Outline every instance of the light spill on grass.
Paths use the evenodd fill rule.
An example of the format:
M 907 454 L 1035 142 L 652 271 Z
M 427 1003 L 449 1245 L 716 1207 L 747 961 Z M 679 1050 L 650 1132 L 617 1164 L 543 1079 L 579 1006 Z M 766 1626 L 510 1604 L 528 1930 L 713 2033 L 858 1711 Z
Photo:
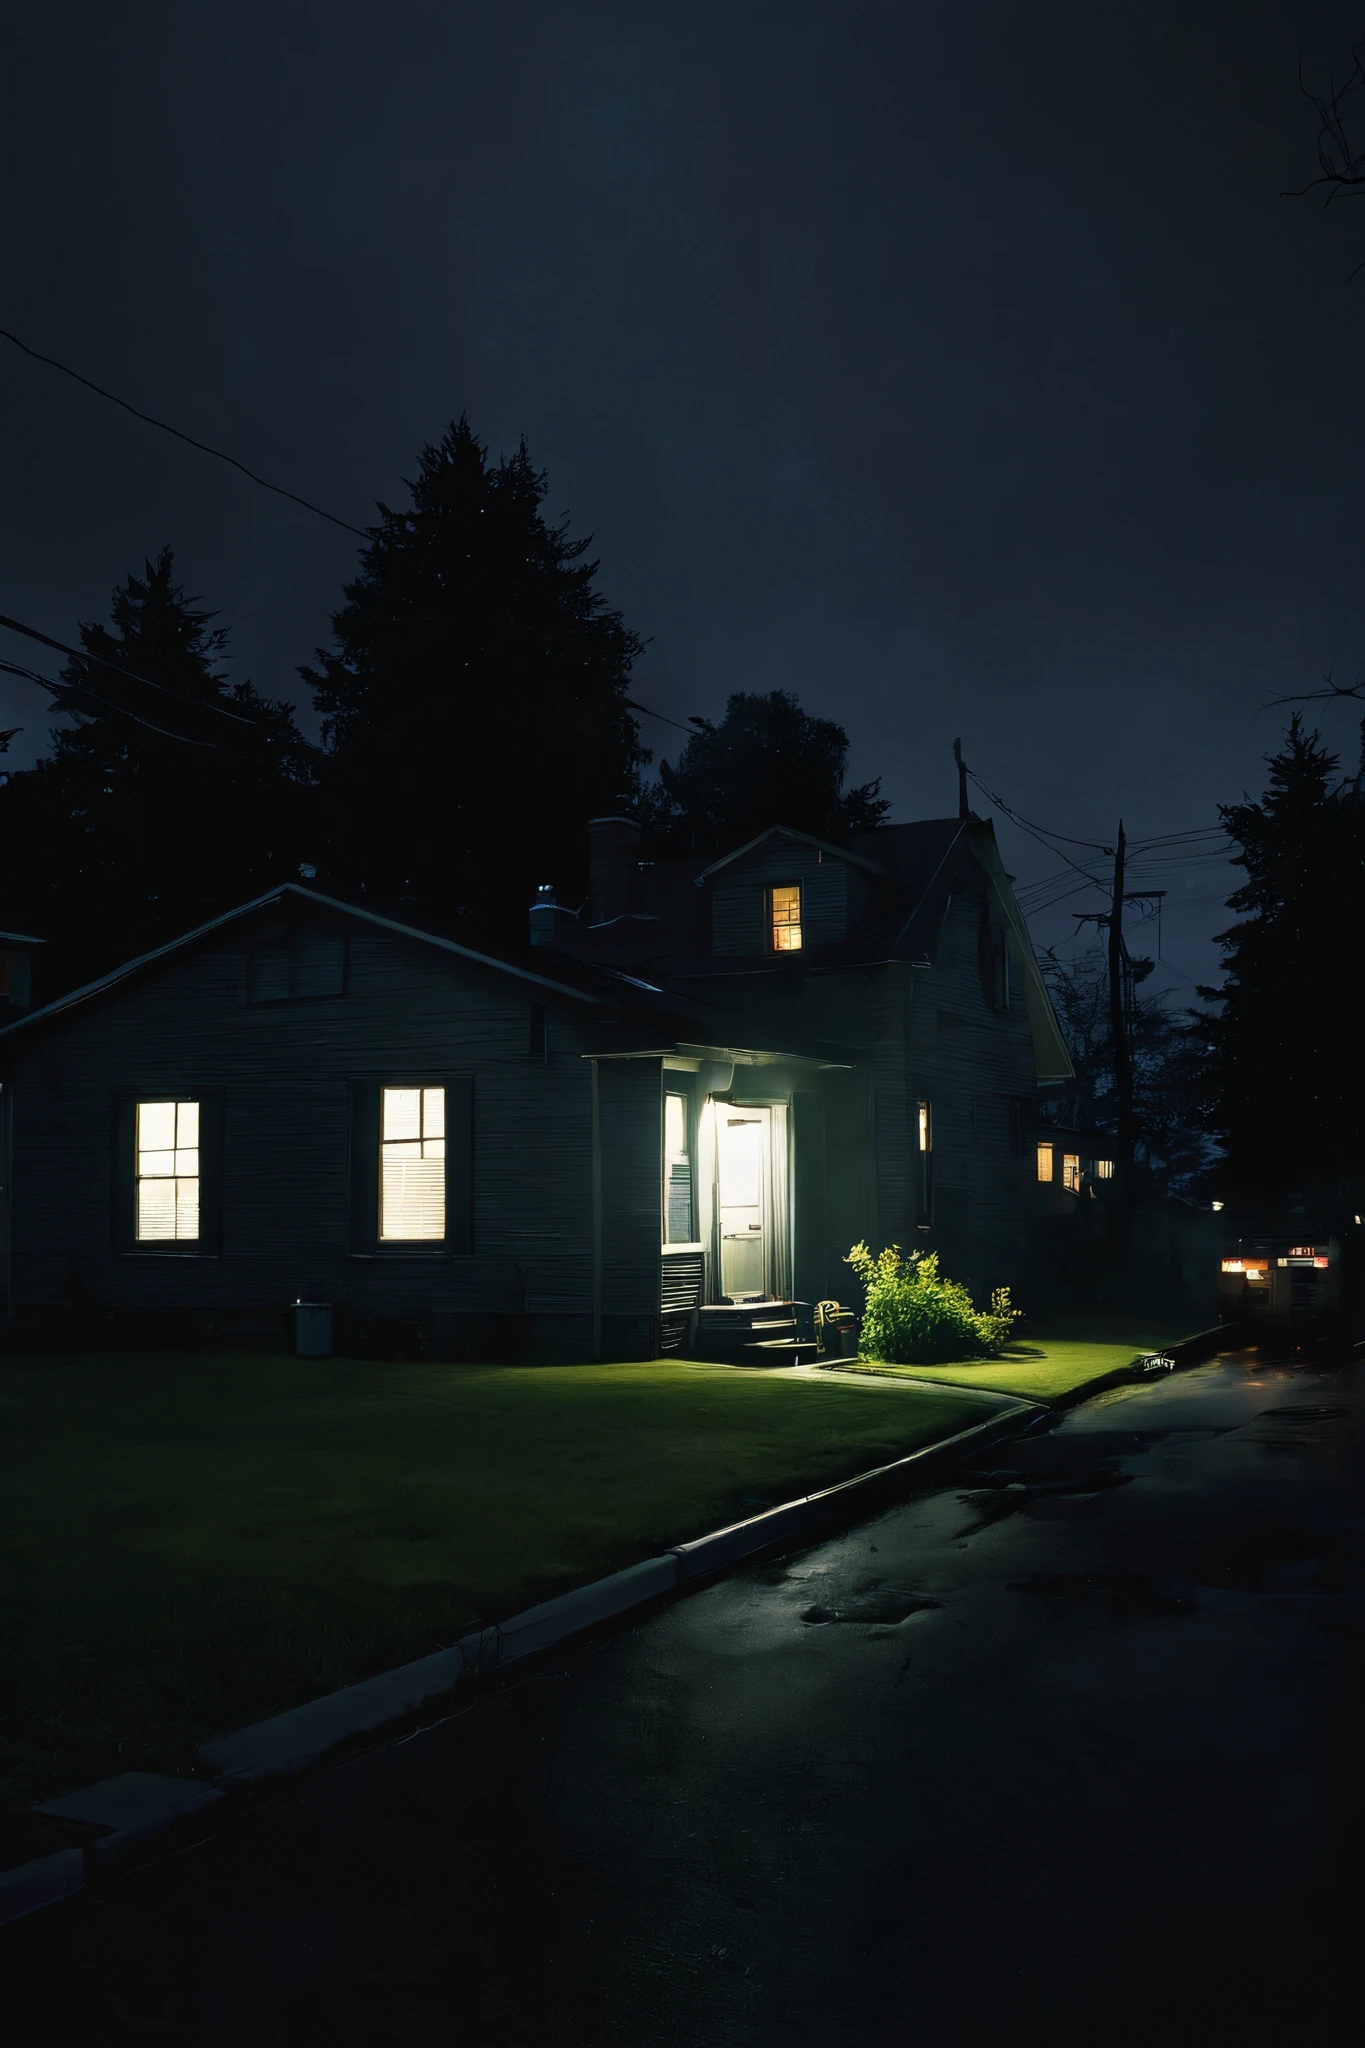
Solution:
M 925 1396 L 668 1362 L 585 1367 L 499 1368 L 159 1355 L 3 1362 L 0 1374 L 0 1798 L 10 1805 L 75 1787 L 116 1770 L 172 1766 L 194 1740 L 260 1718 L 453 1641 L 477 1619 L 494 1620 L 730 1521 L 889 1460 L 980 1420 L 980 1407 L 950 1390 Z
M 1106 1341 L 1041 1334 L 1011 1343 L 999 1357 L 937 1366 L 860 1364 L 859 1369 L 883 1376 L 910 1378 L 943 1386 L 955 1386 L 1002 1392 L 1045 1402 L 1061 1400 L 1131 1364 L 1140 1355 L 1157 1351 L 1186 1333 L 1158 1317 L 1147 1327 L 1134 1319 L 1130 1327 L 1112 1327 L 1106 1331 Z

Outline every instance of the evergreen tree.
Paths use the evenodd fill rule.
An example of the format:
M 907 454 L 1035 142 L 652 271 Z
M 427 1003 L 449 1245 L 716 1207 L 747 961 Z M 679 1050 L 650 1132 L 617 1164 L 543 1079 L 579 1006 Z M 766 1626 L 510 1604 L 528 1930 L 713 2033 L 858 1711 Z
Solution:
M 324 874 L 341 891 L 434 919 L 462 918 L 498 939 L 524 940 L 526 908 L 538 883 L 552 882 L 571 899 L 585 887 L 587 818 L 634 805 L 644 753 L 624 693 L 643 644 L 593 586 L 598 564 L 584 559 L 591 537 L 573 541 L 541 515 L 547 478 L 532 466 L 525 446 L 493 466 L 463 416 L 436 445 L 423 448 L 407 509 L 380 508 L 381 520 L 333 621 L 334 644 L 305 675 L 323 720 Z
M 1365 1076 L 1355 955 L 1365 923 L 1365 810 L 1358 791 L 1337 782 L 1338 759 L 1294 714 L 1280 752 L 1268 758 L 1269 781 L 1263 798 L 1219 808 L 1248 879 L 1228 901 L 1242 919 L 1219 937 L 1227 970 L 1222 988 L 1199 991 L 1222 1008 L 1206 1030 L 1211 1122 L 1224 1140 L 1231 1184 L 1266 1196 L 1296 1189 L 1329 1201 L 1358 1196 L 1365 1149 Z
M 879 779 L 844 791 L 849 736 L 840 724 L 805 713 L 794 693 L 776 690 L 766 694 L 736 693 L 729 697 L 724 718 L 719 723 L 695 717 L 696 732 L 684 744 L 675 767 L 661 762 L 658 787 L 650 793 L 646 806 L 654 844 L 663 852 L 711 854 L 733 849 L 772 825 L 784 825 L 835 843 L 881 824 L 891 807 L 879 794 Z
M 247 682 L 230 683 L 220 668 L 229 636 L 174 583 L 172 551 L 165 548 L 113 592 L 111 623 L 79 626 L 83 654 L 63 667 L 57 701 L 68 722 L 52 729 L 52 752 L 30 769 L 13 774 L 0 792 L 6 916 L 44 939 L 41 998 L 49 999 L 285 880 L 296 879 L 307 826 L 309 755 L 287 704 L 268 701 Z

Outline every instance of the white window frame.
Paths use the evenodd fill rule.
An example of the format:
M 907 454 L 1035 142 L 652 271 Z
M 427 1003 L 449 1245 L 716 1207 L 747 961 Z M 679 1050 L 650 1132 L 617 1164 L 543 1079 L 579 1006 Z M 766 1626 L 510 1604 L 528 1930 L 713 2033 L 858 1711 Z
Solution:
M 136 1100 L 134 1112 L 134 1203 L 133 1222 L 134 1242 L 136 1246 L 195 1243 L 201 1240 L 201 1103 L 198 1099 L 161 1097 Z M 143 1189 L 160 1192 L 163 1204 L 169 1191 L 170 1228 L 143 1228 L 152 1219 L 144 1206 Z M 170 1130 L 164 1129 L 166 1111 L 170 1112 Z
M 771 885 L 766 892 L 768 936 L 768 950 L 776 954 L 785 954 L 804 950 L 804 916 L 803 885 L 798 881 Z M 779 922 L 776 903 L 778 892 L 795 892 L 795 918 L 784 918 Z M 787 935 L 792 942 L 785 945 L 778 945 L 779 930 Z
M 443 1083 L 431 1084 L 381 1083 L 379 1093 L 379 1135 L 378 1240 L 381 1247 L 421 1244 L 443 1244 L 447 1239 L 449 1190 L 446 1148 L 446 1089 Z M 395 1208 L 404 1195 L 410 1166 L 429 1167 L 439 1163 L 440 1172 L 419 1174 L 415 1192 L 418 1210 L 422 1204 L 421 1182 L 439 1184 L 439 1228 L 386 1229 L 386 1210 L 392 1198 Z M 406 1129 L 416 1110 L 416 1131 Z M 416 1097 L 415 1104 L 398 1099 Z

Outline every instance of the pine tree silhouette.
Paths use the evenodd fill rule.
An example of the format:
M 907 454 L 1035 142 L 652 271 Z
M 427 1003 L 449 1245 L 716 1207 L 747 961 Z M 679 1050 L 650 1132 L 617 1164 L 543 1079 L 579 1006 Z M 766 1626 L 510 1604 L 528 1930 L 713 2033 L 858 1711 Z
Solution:
M 287 704 L 268 701 L 248 682 L 230 682 L 222 669 L 229 634 L 175 584 L 173 552 L 166 546 L 113 592 L 110 624 L 82 624 L 78 636 L 91 659 L 73 659 L 60 671 L 68 722 L 53 728 L 51 754 L 0 789 L 7 915 L 46 940 L 40 967 L 46 1000 L 296 874 L 308 830 L 310 755 Z M 212 707 L 236 714 L 225 721 Z
M 407 509 L 380 508 L 381 520 L 333 623 L 334 642 L 304 674 L 323 722 L 324 877 L 348 895 L 521 942 L 526 908 L 536 884 L 549 881 L 571 898 L 585 887 L 586 819 L 636 803 L 639 768 L 648 758 L 624 699 L 630 672 L 644 645 L 593 586 L 599 563 L 585 559 L 591 537 L 575 540 L 543 518 L 546 476 L 533 467 L 525 444 L 495 465 L 463 417 L 422 452 Z
M 1281 1195 L 1294 1188 L 1336 1201 L 1359 1186 L 1365 1151 L 1365 1063 L 1362 1059 L 1356 953 L 1365 918 L 1365 805 L 1337 779 L 1339 760 L 1295 714 L 1280 752 L 1267 758 L 1270 772 L 1264 797 L 1219 809 L 1248 878 L 1228 901 L 1241 920 L 1219 936 L 1227 971 L 1222 987 L 1198 992 L 1222 1005 L 1207 1032 L 1210 1123 L 1224 1140 L 1232 1183 L 1261 1193 Z

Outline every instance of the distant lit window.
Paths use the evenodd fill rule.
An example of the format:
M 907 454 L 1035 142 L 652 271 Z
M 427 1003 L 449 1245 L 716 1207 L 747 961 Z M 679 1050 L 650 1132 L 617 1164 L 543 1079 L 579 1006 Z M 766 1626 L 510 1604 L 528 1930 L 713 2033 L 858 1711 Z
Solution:
M 688 1100 L 682 1093 L 666 1093 L 664 1099 L 664 1190 L 665 1242 L 671 1244 L 695 1242 L 693 1208 L 693 1175 L 689 1136 Z
M 1063 1186 L 1067 1191 L 1079 1193 L 1081 1186 L 1081 1164 L 1079 1155 L 1063 1154 Z
M 1096 1177 L 1104 1181 L 1114 1178 L 1114 1161 L 1107 1159 L 1100 1159 L 1096 1161 Z
M 438 1087 L 385 1087 L 382 1091 L 380 1205 L 380 1238 L 384 1241 L 442 1240 L 446 1231 L 445 1089 Z
M 933 1129 L 932 1106 L 930 1100 L 919 1100 L 917 1104 L 918 1168 L 917 1203 L 917 1225 L 928 1228 L 933 1223 Z
M 799 884 L 774 886 L 770 892 L 772 949 L 778 952 L 793 951 L 802 949 L 801 892 Z
M 1053 1148 L 1051 1144 L 1039 1143 L 1037 1150 L 1037 1175 L 1040 1182 L 1051 1183 L 1054 1177 Z
M 150 1101 L 136 1104 L 136 1202 L 135 1235 L 138 1242 L 193 1241 L 199 1239 L 200 1175 L 199 1132 L 199 1104 L 195 1101 Z

